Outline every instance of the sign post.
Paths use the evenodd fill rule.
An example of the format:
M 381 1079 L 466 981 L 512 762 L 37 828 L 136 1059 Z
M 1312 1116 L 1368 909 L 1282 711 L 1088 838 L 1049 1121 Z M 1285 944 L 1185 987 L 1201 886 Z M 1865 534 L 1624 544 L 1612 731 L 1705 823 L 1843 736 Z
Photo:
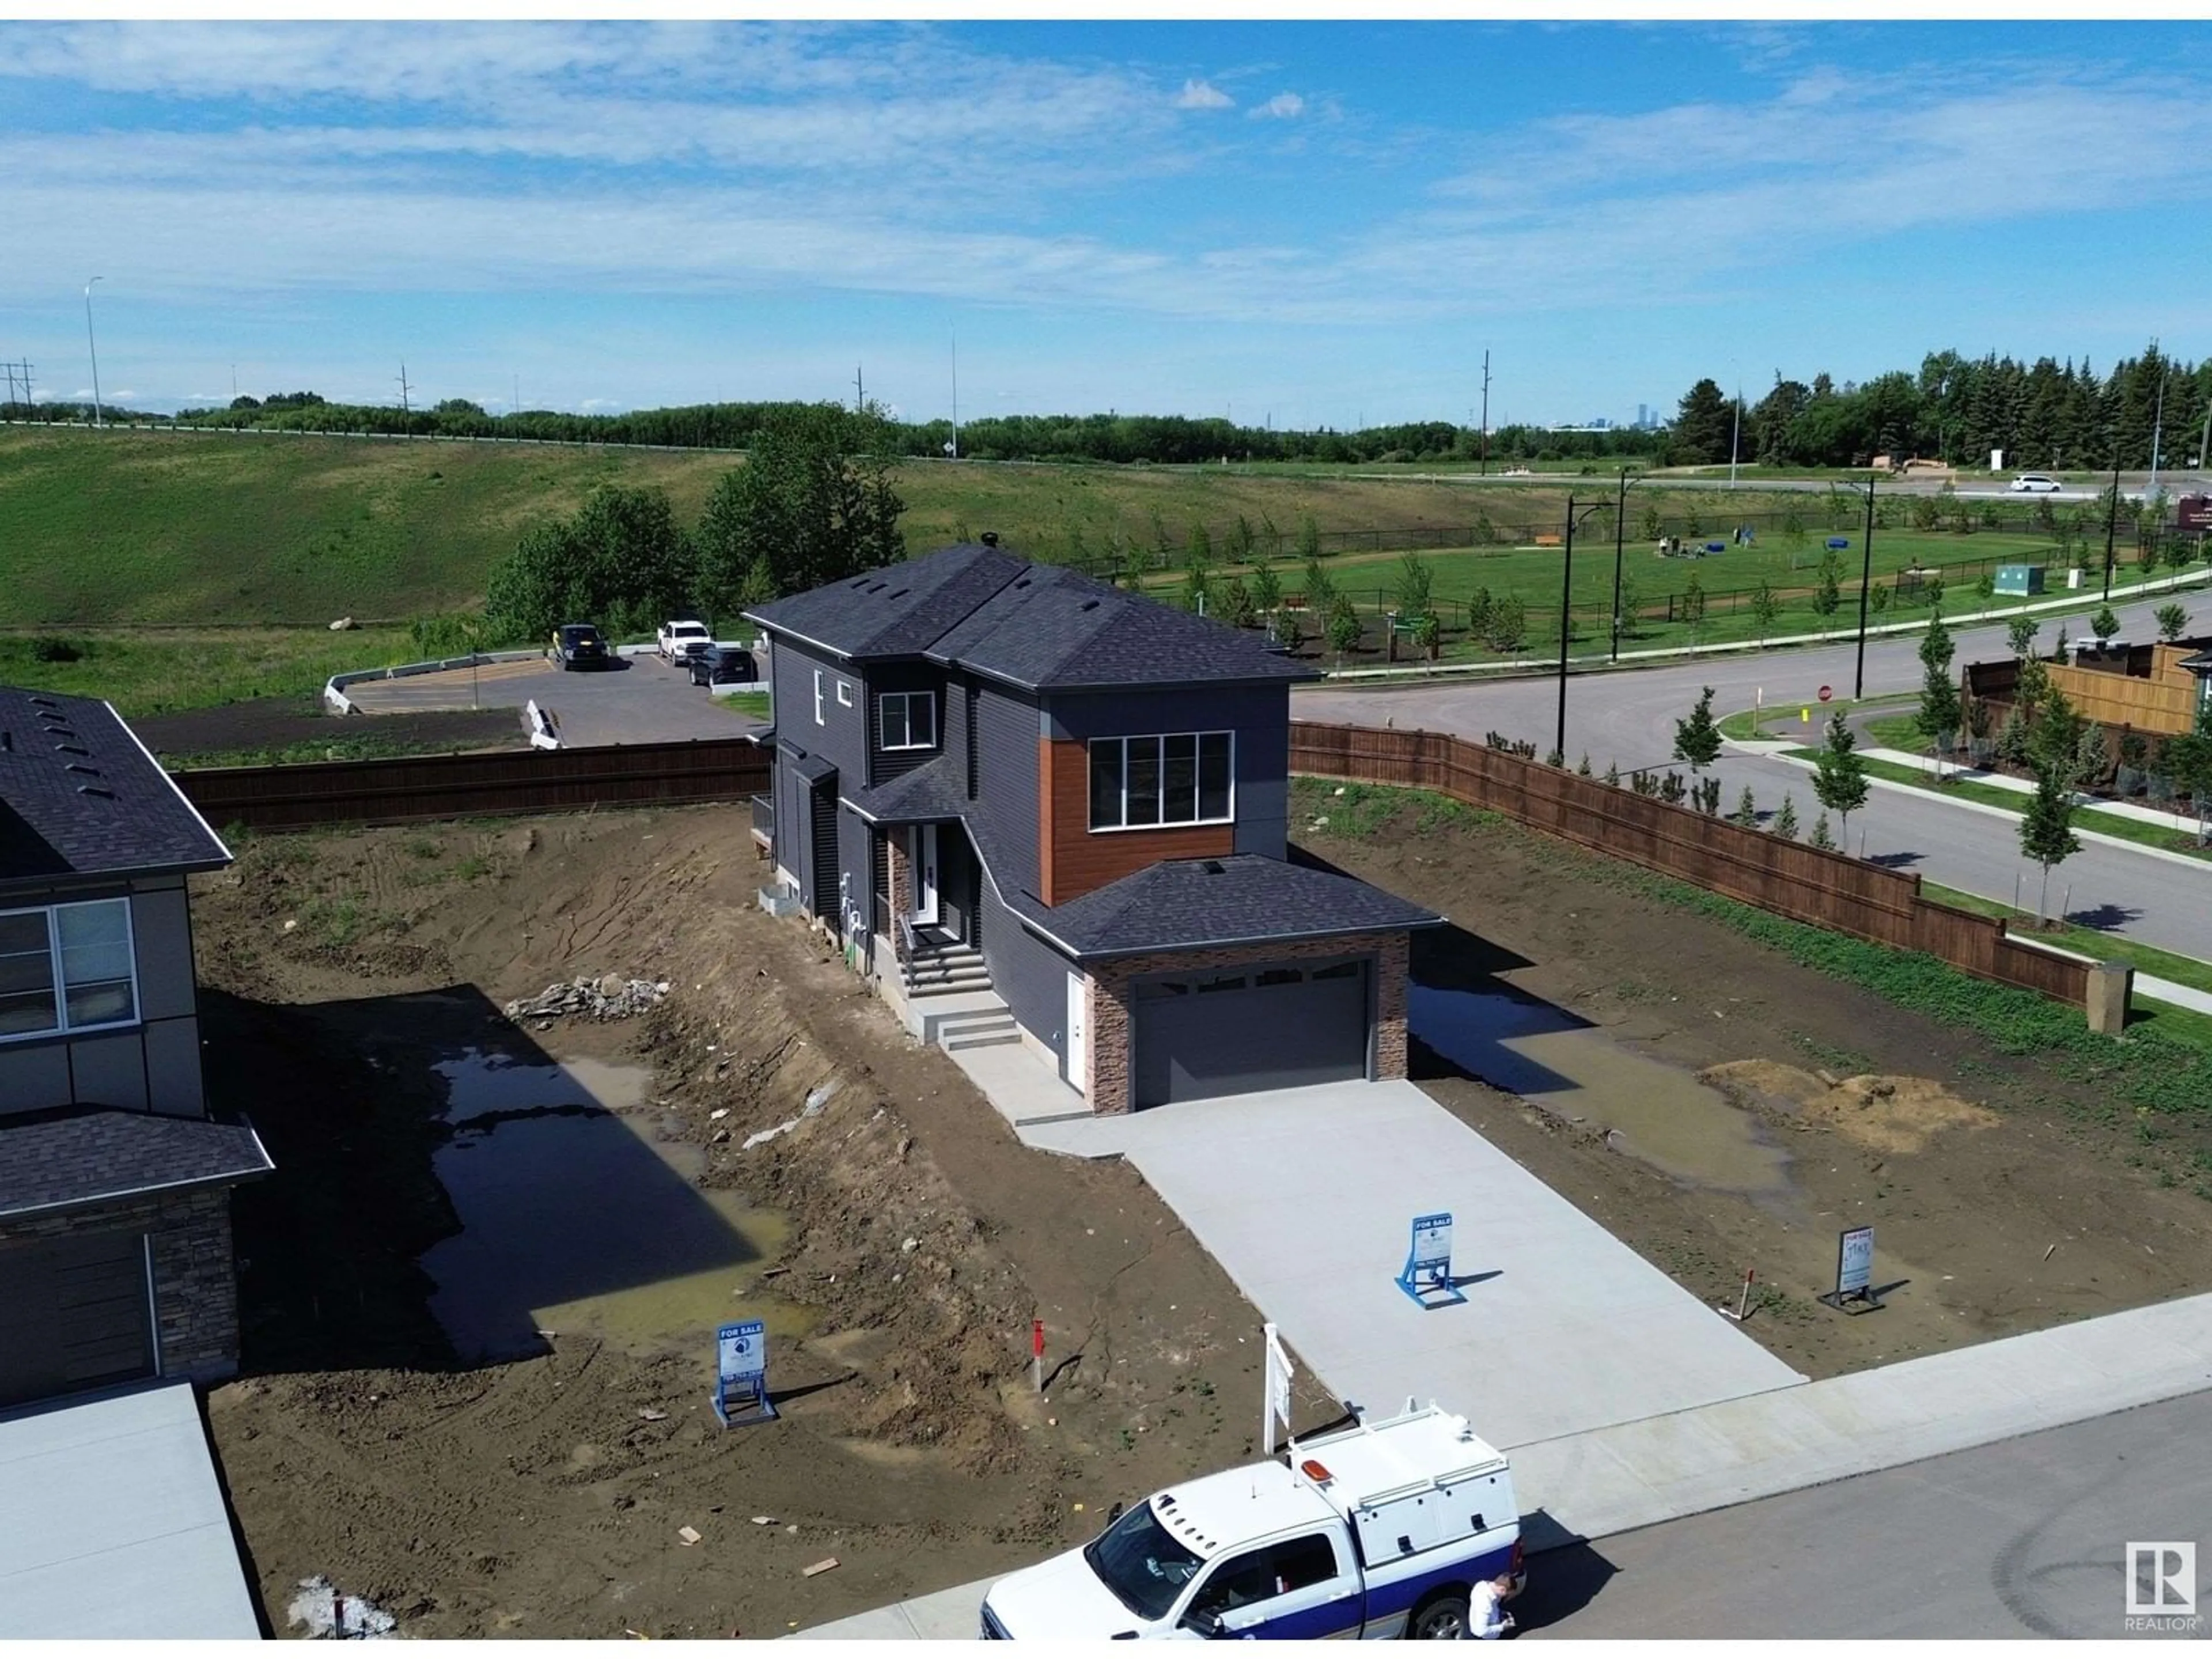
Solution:
M 767 1346 L 764 1322 L 755 1320 L 721 1326 L 717 1332 L 717 1383 L 714 1401 L 716 1415 L 726 1428 L 774 1420 L 777 1414 L 765 1387 Z
M 1411 1241 L 1405 1267 L 1395 1282 L 1406 1295 L 1424 1310 L 1467 1302 L 1467 1297 L 1458 1290 L 1450 1270 L 1453 1218 L 1449 1212 L 1416 1216 L 1411 1223 Z M 1444 1301 L 1432 1302 L 1424 1299 L 1430 1296 L 1443 1296 Z
M 1043 1377 L 1042 1359 L 1045 1350 L 1045 1338 L 1044 1322 L 1040 1318 L 1032 1321 L 1032 1343 L 1033 1379 L 1036 1392 L 1042 1395 Z
M 1276 1325 L 1270 1323 L 1263 1325 L 1265 1352 L 1265 1383 L 1266 1397 L 1263 1407 L 1263 1455 L 1273 1456 L 1275 1425 L 1279 1420 L 1286 1442 L 1291 1432 L 1291 1384 L 1295 1371 L 1280 1344 Z
M 1869 1225 L 1841 1231 L 1838 1239 L 1838 1261 L 1836 1289 L 1817 1298 L 1842 1311 L 1856 1313 L 1883 1306 L 1873 1287 L 1874 1229 Z

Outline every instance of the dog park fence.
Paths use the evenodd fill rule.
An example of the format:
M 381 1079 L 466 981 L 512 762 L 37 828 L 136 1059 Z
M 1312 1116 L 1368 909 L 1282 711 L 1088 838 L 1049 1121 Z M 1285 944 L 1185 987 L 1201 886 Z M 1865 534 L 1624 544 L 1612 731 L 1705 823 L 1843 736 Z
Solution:
M 2011 938 L 2004 923 L 1923 897 L 1919 877 L 1768 833 L 1449 734 L 1292 721 L 1290 769 L 1296 774 L 1370 784 L 1425 788 L 1583 847 L 1624 860 L 1782 916 L 1902 950 L 1924 953 L 1985 980 L 2029 990 L 2088 1011 L 2093 1029 L 2115 1029 L 2124 1018 L 2132 969 L 2051 951 Z

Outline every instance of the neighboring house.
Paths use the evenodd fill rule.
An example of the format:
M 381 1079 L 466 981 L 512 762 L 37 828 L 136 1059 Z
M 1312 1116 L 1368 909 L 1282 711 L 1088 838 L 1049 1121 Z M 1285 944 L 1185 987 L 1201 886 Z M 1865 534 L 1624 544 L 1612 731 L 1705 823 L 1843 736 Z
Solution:
M 238 1322 L 229 1217 L 229 1187 L 272 1167 L 252 1127 L 211 1119 L 204 1097 L 186 875 L 226 866 L 231 854 L 112 708 L 96 700 L 0 688 L 0 1407 L 145 1376 L 217 1379 L 237 1367 Z
M 2072 662 L 2045 665 L 2051 684 L 2063 694 L 2077 714 L 2110 729 L 2172 737 L 2192 730 L 2201 711 L 2212 702 L 2212 636 L 2143 644 L 2080 642 Z M 2018 659 L 1972 665 L 1964 674 L 1965 695 L 2009 705 L 2018 680 Z
M 963 544 L 761 606 L 747 614 L 773 640 L 774 791 L 755 810 L 781 886 L 925 1031 L 917 999 L 988 988 L 1025 1040 L 1098 1112 L 1313 1082 L 1405 1074 L 1407 934 L 1442 919 L 1379 888 L 1287 858 L 1289 688 L 1316 675 L 1245 632 L 988 545 Z

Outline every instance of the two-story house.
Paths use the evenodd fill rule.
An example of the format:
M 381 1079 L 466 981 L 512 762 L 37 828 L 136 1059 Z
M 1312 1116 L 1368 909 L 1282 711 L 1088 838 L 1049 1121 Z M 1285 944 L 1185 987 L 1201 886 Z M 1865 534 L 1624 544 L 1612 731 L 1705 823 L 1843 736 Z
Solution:
M 211 1118 L 204 1092 L 186 875 L 227 866 L 230 853 L 112 708 L 96 700 L 0 688 L 0 1407 L 146 1376 L 216 1380 L 237 1368 L 238 1326 L 228 1189 L 272 1167 L 252 1127 Z
M 1289 688 L 1314 677 L 1256 635 L 988 545 L 963 544 L 763 605 L 747 614 L 773 641 L 774 769 L 771 849 L 779 882 L 896 1001 L 988 981 L 1026 1041 L 1098 1112 L 1296 1085 L 1405 1074 L 1407 935 L 1443 918 L 1377 888 L 1287 856 Z

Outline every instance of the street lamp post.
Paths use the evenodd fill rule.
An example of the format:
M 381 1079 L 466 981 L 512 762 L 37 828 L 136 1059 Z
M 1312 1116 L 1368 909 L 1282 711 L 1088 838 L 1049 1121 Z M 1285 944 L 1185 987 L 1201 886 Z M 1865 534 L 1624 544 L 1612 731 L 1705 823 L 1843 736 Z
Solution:
M 1869 471 L 1869 479 L 1863 486 L 1850 480 L 1839 481 L 1856 490 L 1863 490 L 1867 502 L 1863 538 L 1863 568 L 1854 691 L 1854 702 L 1863 699 L 1864 663 L 1868 628 L 1869 602 L 1871 583 L 1871 546 L 1875 518 L 1875 490 L 1879 474 Z
M 2118 440 L 2114 439 L 2114 462 L 2110 501 L 2108 504 L 2107 534 L 2104 561 L 2103 598 L 2109 601 L 2115 560 L 2115 540 L 2118 509 L 2120 493 L 2120 459 Z
M 94 335 L 91 287 L 103 278 L 96 276 L 88 280 L 84 287 L 84 297 L 95 406 L 95 428 L 101 427 L 103 421 L 98 377 L 96 344 Z
M 1564 765 L 1566 711 L 1566 692 L 1571 627 L 1571 557 L 1575 530 L 1581 520 L 1607 506 L 1601 500 L 1577 512 L 1574 496 L 1568 498 L 1563 550 L 1563 574 L 1558 684 L 1557 734 L 1554 750 Z
M 1617 663 L 1621 630 L 1622 609 L 1623 546 L 1625 532 L 1625 495 L 1632 482 L 1642 482 L 1641 478 L 1632 481 L 1628 477 L 1628 470 L 1624 466 L 1620 471 L 1620 481 L 1616 506 L 1616 541 L 1612 617 L 1610 661 Z

